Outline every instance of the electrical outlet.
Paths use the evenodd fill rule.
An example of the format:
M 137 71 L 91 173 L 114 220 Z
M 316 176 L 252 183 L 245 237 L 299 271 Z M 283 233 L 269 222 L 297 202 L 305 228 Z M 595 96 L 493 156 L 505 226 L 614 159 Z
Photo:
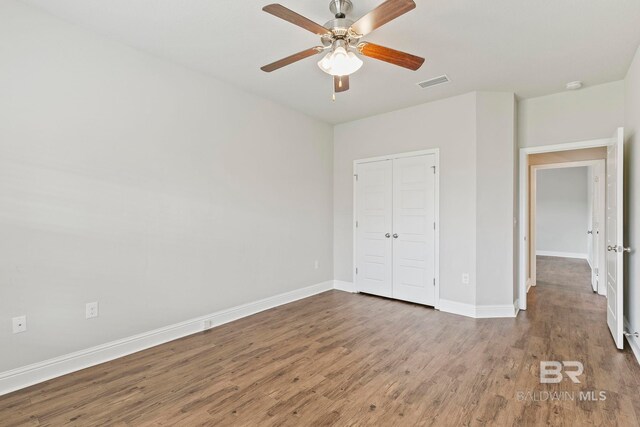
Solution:
M 98 306 L 98 302 L 92 302 L 86 304 L 86 319 L 98 317 L 99 313 Z
M 463 273 L 462 276 L 462 283 L 465 284 L 469 284 L 470 282 L 470 278 L 468 273 Z
M 314 265 L 315 269 L 318 269 L 319 267 L 319 261 L 317 260 L 316 259 Z
M 17 316 L 19 317 L 14 317 L 12 320 L 12 324 L 13 326 L 12 330 L 14 334 L 24 332 L 27 330 L 26 316 Z

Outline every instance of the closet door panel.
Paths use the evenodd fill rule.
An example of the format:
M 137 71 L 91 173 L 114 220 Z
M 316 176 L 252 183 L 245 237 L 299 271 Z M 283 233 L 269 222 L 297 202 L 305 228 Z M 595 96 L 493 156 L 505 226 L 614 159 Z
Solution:
M 393 160 L 393 291 L 394 298 L 430 305 L 434 305 L 435 297 L 435 155 L 423 155 L 414 157 L 401 158 Z
M 356 170 L 357 177 L 356 186 L 356 219 L 357 223 L 356 234 L 356 287 L 359 291 L 388 297 L 392 297 L 392 240 L 390 236 L 392 228 L 392 160 L 374 162 L 359 164 Z

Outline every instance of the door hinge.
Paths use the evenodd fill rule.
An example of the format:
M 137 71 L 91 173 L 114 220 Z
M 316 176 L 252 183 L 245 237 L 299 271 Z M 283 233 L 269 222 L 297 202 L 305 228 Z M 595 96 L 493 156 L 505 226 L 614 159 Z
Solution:
M 357 276 L 358 273 L 358 268 L 356 266 L 355 272 Z
M 433 224 L 433 228 L 435 231 L 436 227 L 436 222 L 434 222 Z
M 596 268 L 594 270 L 595 275 L 598 276 L 599 274 L 599 270 L 600 269 Z
M 436 280 L 437 279 L 433 278 L 433 286 L 437 285 L 436 284 Z
M 433 169 L 433 172 L 435 175 L 436 171 L 436 166 L 435 165 L 430 167 Z
M 355 224 L 356 228 L 358 228 L 358 221 L 356 221 Z
M 354 174 L 354 176 L 356 180 L 357 182 L 358 180 L 358 174 Z

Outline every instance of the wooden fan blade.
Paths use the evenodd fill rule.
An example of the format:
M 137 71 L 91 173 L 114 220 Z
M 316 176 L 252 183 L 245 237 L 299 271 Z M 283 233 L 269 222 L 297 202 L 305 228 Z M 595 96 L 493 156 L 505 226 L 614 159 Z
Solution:
M 271 4 L 264 7 L 262 10 L 273 15 L 316 34 L 320 36 L 325 35 L 330 35 L 331 31 L 303 16 L 279 4 Z
M 315 55 L 323 51 L 325 48 L 318 46 L 305 50 L 284 58 L 260 68 L 266 72 L 271 72 L 278 69 L 311 56 Z
M 358 50 L 362 55 L 383 61 L 406 68 L 410 69 L 415 71 L 421 67 L 425 60 L 426 59 L 420 57 L 396 50 L 371 43 L 363 42 L 357 46 Z
M 349 90 L 349 76 L 347 75 L 345 76 L 334 76 L 334 91 L 335 93 L 342 92 Z
M 350 28 L 352 32 L 358 35 L 363 36 L 369 33 L 392 20 L 402 15 L 415 8 L 417 4 L 412 0 L 388 0 L 383 3 L 356 21 Z

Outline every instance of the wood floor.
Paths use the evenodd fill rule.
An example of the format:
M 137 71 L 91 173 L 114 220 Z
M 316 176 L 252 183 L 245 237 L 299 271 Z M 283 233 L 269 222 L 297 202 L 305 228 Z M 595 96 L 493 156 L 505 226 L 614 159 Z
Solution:
M 529 309 L 514 319 L 488 319 L 476 320 L 440 312 L 425 307 L 370 296 L 331 291 L 136 354 L 43 383 L 0 398 L 0 426 L 25 425 L 214 425 L 218 426 L 421 425 L 446 426 L 489 425 L 605 425 L 638 426 L 640 417 L 640 368 L 629 350 L 616 351 L 605 322 L 605 299 L 589 291 L 588 270 L 579 260 L 539 259 L 539 285 L 529 292 Z M 578 360 L 586 367 L 579 385 L 566 380 L 559 384 L 539 384 L 539 362 L 543 360 Z M 554 395 L 565 399 L 545 400 L 542 392 L 605 391 L 605 401 L 569 400 L 569 393 Z

